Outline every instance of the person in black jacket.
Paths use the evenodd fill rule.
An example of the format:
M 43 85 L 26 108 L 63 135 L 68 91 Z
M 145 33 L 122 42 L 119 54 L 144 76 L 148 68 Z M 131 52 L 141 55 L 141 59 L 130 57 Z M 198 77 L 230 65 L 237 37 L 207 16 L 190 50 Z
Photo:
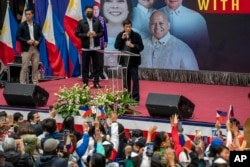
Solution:
M 81 39 L 82 47 L 83 51 L 82 58 L 82 79 L 85 86 L 88 86 L 89 72 L 89 66 L 90 58 L 92 59 L 93 69 L 94 83 L 94 87 L 97 88 L 102 88 L 99 84 L 99 70 L 100 72 L 99 63 L 99 59 L 100 53 L 96 51 L 99 49 L 100 51 L 100 39 L 103 35 L 103 27 L 101 23 L 98 19 L 93 17 L 93 6 L 87 6 L 85 9 L 85 14 L 87 18 L 79 21 L 78 24 L 75 34 L 77 37 Z
M 2 145 L 4 152 L 5 160 L 6 162 L 10 162 L 13 166 L 18 167 L 33 167 L 33 161 L 31 156 L 27 153 L 25 153 L 24 149 L 24 145 L 22 141 L 18 141 L 16 144 L 16 141 L 12 138 L 6 138 L 3 143 Z M 18 146 L 17 144 L 18 142 Z
M 129 62 L 128 63 L 126 81 L 128 83 L 124 83 L 124 88 L 126 88 L 130 93 L 131 91 L 131 78 L 133 82 L 132 93 L 132 98 L 139 102 L 140 98 L 139 91 L 139 82 L 138 67 L 141 63 L 141 58 L 140 53 L 144 48 L 144 46 L 142 40 L 141 35 L 136 32 L 135 33 L 132 29 L 132 23 L 130 20 L 126 20 L 123 22 L 123 26 L 124 30 L 117 35 L 115 43 L 115 48 L 121 51 L 128 51 L 135 54 L 138 54 L 138 56 L 130 56 Z M 125 57 L 122 57 L 120 63 L 121 64 L 125 63 L 123 62 Z
M 38 157 L 35 162 L 35 167 L 68 167 L 68 160 L 66 158 L 62 158 L 58 157 L 58 149 L 60 141 L 52 138 L 50 138 L 45 141 L 43 149 L 44 152 L 42 156 Z
M 38 69 L 40 60 L 39 59 L 39 54 L 38 47 L 42 38 L 42 32 L 40 26 L 34 22 L 33 23 L 33 19 L 34 13 L 33 15 L 33 10 L 29 8 L 28 7 L 25 11 L 25 13 L 26 21 L 20 24 L 17 31 L 16 37 L 19 42 L 20 40 L 22 55 L 21 53 L 22 59 L 22 66 L 20 74 L 20 82 L 21 84 L 25 84 L 27 83 L 26 79 L 27 73 L 29 69 L 29 64 L 31 60 L 32 66 L 32 80 L 33 84 L 38 85 Z

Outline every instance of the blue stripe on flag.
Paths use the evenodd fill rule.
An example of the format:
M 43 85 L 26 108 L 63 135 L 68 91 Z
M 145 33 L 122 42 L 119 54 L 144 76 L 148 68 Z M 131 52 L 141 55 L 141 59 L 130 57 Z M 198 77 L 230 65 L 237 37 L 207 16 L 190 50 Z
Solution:
M 64 65 L 64 69 L 67 73 L 68 75 L 69 71 L 68 58 L 67 43 L 66 39 L 65 32 L 60 22 L 59 21 L 59 20 L 55 13 L 52 10 L 53 20 L 54 36 L 56 44 L 57 47 L 60 53 L 60 55 L 63 61 Z
M 70 39 L 69 40 L 69 56 L 71 60 L 73 67 L 73 71 L 71 77 L 77 77 L 81 74 L 80 69 L 79 54 L 77 50 Z
M 43 75 L 48 76 L 53 76 L 53 73 L 51 68 L 49 64 L 48 56 L 47 51 L 45 38 L 43 37 L 41 41 L 40 40 L 39 49 L 40 61 L 41 61 L 45 70 L 45 74 Z
M 223 117 L 227 117 L 227 113 L 228 112 L 224 111 L 217 110 L 217 114 L 218 114 Z
M 10 25 L 11 23 L 10 28 L 11 32 L 12 44 L 14 50 L 16 51 L 16 35 L 18 27 L 18 24 L 12 12 L 8 6 L 9 19 Z

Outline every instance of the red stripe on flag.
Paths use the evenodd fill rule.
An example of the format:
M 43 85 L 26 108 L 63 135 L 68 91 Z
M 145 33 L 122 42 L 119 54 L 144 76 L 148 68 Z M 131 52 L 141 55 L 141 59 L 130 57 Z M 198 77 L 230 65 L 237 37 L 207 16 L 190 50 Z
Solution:
M 74 71 L 73 72 L 74 68 L 74 65 L 71 60 L 71 59 L 68 60 L 69 68 L 69 76 L 73 76 L 72 75 Z
M 46 40 L 46 44 L 48 56 L 48 58 L 52 71 L 53 71 L 53 75 L 58 76 L 66 76 L 66 72 L 63 67 L 62 65 L 64 64 L 63 61 L 63 60 L 60 55 L 60 53 L 56 46 L 55 45 L 51 43 Z
M 5 65 L 8 65 L 6 64 L 14 62 L 14 59 L 15 53 L 14 49 L 10 47 L 4 43 L 0 41 L 0 52 L 1 50 L 0 58 Z
M 83 117 L 88 117 L 92 115 L 92 110 L 90 109 L 86 111 L 85 111 L 83 115 Z
M 78 23 L 78 21 L 65 15 L 64 20 L 64 28 L 67 33 L 69 37 L 69 38 L 80 53 L 82 52 L 81 49 L 81 41 L 79 37 L 78 39 L 75 35 L 75 31 L 77 27 Z
M 21 42 L 20 41 L 16 41 L 16 50 L 18 55 L 21 55 Z

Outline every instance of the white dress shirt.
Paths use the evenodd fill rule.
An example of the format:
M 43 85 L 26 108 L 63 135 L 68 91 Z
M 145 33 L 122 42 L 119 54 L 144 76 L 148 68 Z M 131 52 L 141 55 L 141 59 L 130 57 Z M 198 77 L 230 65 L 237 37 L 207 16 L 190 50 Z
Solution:
M 34 40 L 34 31 L 33 22 L 29 23 L 27 22 L 29 29 L 30 39 L 33 40 Z
M 149 9 L 145 8 L 145 7 L 138 3 L 136 8 L 135 6 L 133 9 L 132 24 L 134 30 L 140 34 L 142 38 L 146 38 L 150 36 L 151 33 L 149 27 L 149 21 L 151 14 L 157 10 L 153 8 Z
M 207 25 L 205 19 L 197 12 L 193 10 L 187 8 L 181 5 L 180 7 L 175 10 L 170 9 L 168 6 L 163 7 L 159 10 L 165 13 L 168 17 L 168 19 L 170 23 L 170 33 L 174 36 L 178 38 L 188 44 L 196 54 L 196 51 L 202 49 L 207 51 L 209 47 L 209 38 L 207 29 Z
M 150 37 L 146 39 L 143 41 L 144 45 L 144 49 L 141 53 L 141 65 L 140 67 L 146 68 L 167 69 L 193 70 L 199 70 L 198 64 L 194 54 L 192 50 L 187 44 L 168 33 L 166 36 L 159 40 L 155 39 L 154 37 Z
M 87 17 L 87 21 L 89 25 L 89 31 L 93 31 L 93 23 L 92 25 L 93 21 L 92 19 L 88 19 Z M 90 49 L 94 49 L 94 38 L 92 37 L 90 37 Z

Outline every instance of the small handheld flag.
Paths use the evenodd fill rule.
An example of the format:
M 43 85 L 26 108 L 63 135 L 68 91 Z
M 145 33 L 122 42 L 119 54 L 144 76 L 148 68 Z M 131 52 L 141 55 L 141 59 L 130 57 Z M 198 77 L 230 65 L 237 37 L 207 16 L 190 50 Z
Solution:
M 226 118 L 228 113 L 224 111 L 217 110 L 216 113 L 216 117 L 219 122 L 221 122 L 225 121 L 225 117 Z

